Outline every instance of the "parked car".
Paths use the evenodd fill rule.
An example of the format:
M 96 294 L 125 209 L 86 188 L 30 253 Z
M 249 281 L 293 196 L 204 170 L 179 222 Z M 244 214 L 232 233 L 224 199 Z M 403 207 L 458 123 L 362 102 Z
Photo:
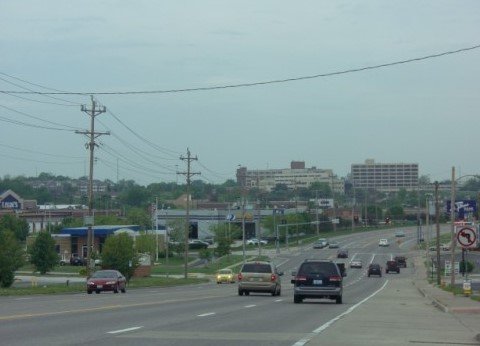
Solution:
M 379 245 L 381 247 L 388 247 L 389 245 L 388 239 L 380 239 L 379 242 L 378 246 Z
M 344 249 L 339 249 L 337 252 L 337 258 L 348 258 L 348 250 Z
M 339 248 L 339 246 L 340 246 L 338 242 L 334 241 L 333 241 L 329 243 L 328 247 L 332 249 L 335 248 Z
M 405 256 L 395 256 L 394 259 L 397 263 L 399 267 L 404 268 L 406 268 L 407 267 L 406 258 Z
M 350 268 L 362 268 L 363 264 L 361 260 L 352 260 L 350 263 Z
M 220 269 L 216 274 L 216 280 L 217 284 L 224 283 L 235 283 L 235 279 L 233 271 L 230 269 Z
M 281 278 L 283 272 L 278 271 L 273 262 L 261 261 L 257 261 L 253 262 L 247 262 L 243 264 L 238 275 L 238 295 L 248 295 L 252 292 L 260 292 L 271 293 L 272 296 L 281 295 Z
M 375 263 L 373 263 L 369 265 L 367 274 L 369 278 L 372 275 L 377 275 L 380 277 L 382 277 L 382 268 L 379 264 Z
M 441 250 L 444 251 L 450 251 L 450 246 L 447 244 L 441 244 Z
M 294 286 L 294 303 L 301 303 L 304 299 L 317 298 L 323 298 L 335 300 L 337 304 L 341 304 L 343 295 L 343 278 L 339 266 L 334 262 L 327 260 L 312 260 L 308 259 L 301 264 L 297 272 L 293 272 L 294 277 L 291 281 Z
M 112 291 L 117 294 L 120 291 L 125 294 L 126 290 L 126 279 L 119 271 L 115 270 L 100 270 L 93 273 L 91 277 L 87 278 L 87 293 L 90 294 L 94 291 L 98 294 L 102 291 Z
M 265 245 L 268 244 L 268 241 L 263 239 L 260 239 L 260 240 L 256 238 L 251 238 L 247 240 L 246 241 L 246 245 L 258 245 L 260 243 L 261 245 Z
M 86 260 L 79 256 L 79 255 L 75 253 L 71 255 L 70 261 L 70 265 L 77 266 L 82 266 L 86 264 Z
M 188 243 L 189 245 L 189 249 L 204 249 L 208 248 L 209 244 L 206 242 L 201 240 L 195 239 L 191 240 L 190 239 Z
M 396 231 L 395 233 L 395 237 L 404 237 L 406 236 L 404 231 Z
M 388 260 L 386 264 L 386 272 L 387 274 L 393 271 L 393 272 L 400 273 L 400 268 L 398 264 L 395 260 Z

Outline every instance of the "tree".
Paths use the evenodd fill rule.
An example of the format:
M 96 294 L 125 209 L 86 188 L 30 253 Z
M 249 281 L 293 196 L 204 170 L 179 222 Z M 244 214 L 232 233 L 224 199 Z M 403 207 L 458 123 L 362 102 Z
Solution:
M 14 280 L 14 272 L 23 265 L 24 259 L 24 253 L 19 242 L 12 231 L 8 230 L 0 230 L 0 287 L 9 287 L 13 284 Z
M 157 245 L 156 240 L 156 235 L 152 234 L 148 234 L 144 232 L 143 232 L 138 236 L 136 238 L 135 243 L 135 247 L 138 253 L 148 253 L 151 257 L 152 260 L 154 260 L 156 255 L 156 249 Z
M 138 258 L 135 253 L 133 239 L 127 233 L 123 233 L 115 235 L 107 237 L 102 253 L 102 266 L 105 268 L 119 270 L 128 280 L 132 277 L 136 267 L 138 266 Z
M 37 235 L 31 247 L 29 249 L 30 258 L 30 262 L 34 265 L 36 271 L 38 271 L 43 274 L 52 269 L 57 265 L 59 260 L 58 255 L 55 250 L 55 242 L 50 233 L 48 232 L 42 232 Z
M 0 218 L 0 230 L 9 230 L 13 232 L 16 238 L 20 241 L 24 241 L 28 235 L 29 231 L 29 227 L 27 222 L 25 220 L 16 218 L 15 216 L 7 214 Z
M 127 219 L 129 223 L 138 225 L 143 229 L 151 229 L 152 227 L 152 219 L 145 209 L 139 208 L 132 208 L 127 211 Z
M 233 242 L 233 240 L 238 238 L 242 232 L 240 228 L 236 225 L 229 225 L 225 223 L 221 224 L 213 225 L 210 229 L 215 235 L 215 239 L 217 243 L 217 246 L 214 251 L 215 255 L 219 257 L 227 255 L 231 253 L 231 245 Z

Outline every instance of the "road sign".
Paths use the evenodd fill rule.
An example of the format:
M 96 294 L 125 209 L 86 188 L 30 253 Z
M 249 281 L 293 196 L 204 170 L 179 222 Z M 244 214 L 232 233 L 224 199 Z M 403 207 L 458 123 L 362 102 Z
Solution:
M 467 248 L 473 247 L 476 245 L 477 237 L 476 233 L 474 229 L 469 227 L 464 227 L 458 231 L 456 236 L 457 240 L 457 241 L 462 247 Z

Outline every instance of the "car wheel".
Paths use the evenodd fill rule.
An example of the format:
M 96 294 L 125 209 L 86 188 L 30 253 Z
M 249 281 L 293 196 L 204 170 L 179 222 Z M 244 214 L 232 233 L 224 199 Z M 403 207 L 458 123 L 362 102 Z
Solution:
M 281 289 L 279 289 L 277 293 L 277 296 L 281 296 Z
M 91 290 L 87 290 L 87 294 L 92 294 L 93 291 Z
M 247 297 L 249 295 L 249 291 L 244 291 L 244 293 Z
M 273 296 L 277 295 L 277 286 L 274 286 L 276 287 L 272 290 L 271 295 Z
M 342 296 L 337 296 L 336 299 L 336 304 L 342 304 L 343 300 L 342 301 Z
M 372 275 L 368 274 L 368 278 L 369 277 Z
M 122 293 L 126 293 L 126 286 L 124 286 L 121 290 Z
M 119 291 L 118 290 L 118 285 L 116 285 L 113 290 L 113 291 L 116 295 Z
M 244 291 L 239 289 L 238 291 L 238 295 L 241 296 L 242 296 L 244 292 L 242 292 Z
M 96 290 L 96 292 L 95 290 L 96 294 L 100 294 L 100 290 Z
M 294 302 L 295 304 L 302 303 L 303 299 L 301 296 L 294 295 Z

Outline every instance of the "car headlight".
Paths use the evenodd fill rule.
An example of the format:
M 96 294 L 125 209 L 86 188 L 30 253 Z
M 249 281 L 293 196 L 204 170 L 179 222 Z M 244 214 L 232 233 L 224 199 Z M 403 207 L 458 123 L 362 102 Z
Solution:
M 95 285 L 95 283 L 90 281 L 91 282 L 86 283 L 89 285 Z

